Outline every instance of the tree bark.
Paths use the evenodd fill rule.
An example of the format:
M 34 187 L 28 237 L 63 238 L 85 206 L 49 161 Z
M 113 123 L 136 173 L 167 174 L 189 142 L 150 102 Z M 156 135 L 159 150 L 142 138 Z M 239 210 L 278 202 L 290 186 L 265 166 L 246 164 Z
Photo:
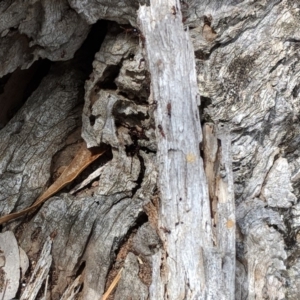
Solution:
M 139 13 L 144 37 L 146 41 L 147 59 L 152 80 L 152 96 L 156 104 L 155 116 L 156 132 L 158 146 L 157 153 L 157 160 L 159 177 L 158 184 L 160 192 L 160 203 L 158 219 L 158 230 L 163 243 L 163 251 L 158 253 L 154 259 L 154 269 L 158 272 L 153 274 L 153 281 L 151 286 L 150 299 L 233 299 L 234 295 L 235 249 L 234 240 L 234 206 L 230 204 L 228 211 L 221 211 L 221 207 L 216 207 L 220 218 L 215 218 L 218 228 L 214 237 L 212 233 L 208 191 L 203 164 L 200 154 L 200 144 L 202 140 L 201 128 L 198 107 L 200 96 L 198 92 L 193 49 L 188 34 L 184 29 L 179 1 L 152 1 L 149 8 L 141 7 Z M 233 201 L 233 197 L 229 198 L 225 194 L 228 188 L 222 179 L 218 178 L 218 187 L 212 187 L 216 192 L 216 197 L 220 204 Z M 220 164 L 219 157 L 215 157 L 211 162 Z M 209 143 L 206 143 L 206 154 L 210 153 Z M 225 226 L 226 222 L 231 222 L 231 226 Z M 223 171 L 223 178 L 229 169 Z M 214 171 L 218 172 L 219 168 L 215 166 Z M 221 262 L 225 260 L 224 270 Z M 215 238 L 215 247 L 213 247 L 213 238 Z M 224 244 L 224 237 L 229 238 Z M 230 215 L 231 219 L 227 218 L 226 214 Z M 211 138 L 207 136 L 206 142 Z
M 28 208 L 50 187 L 60 182 L 60 176 L 75 166 L 70 184 L 66 178 L 54 195 L 30 215 L 2 224 L 0 238 L 0 299 L 86 299 L 218 299 L 300 299 L 299 218 L 299 96 L 299 21 L 300 3 L 292 0 L 225 1 L 213 0 L 161 0 L 141 1 L 71 0 L 39 1 L 3 0 L 0 5 L 0 168 L 0 217 Z M 82 155 L 80 165 L 76 157 L 83 143 L 95 154 L 99 148 L 108 150 L 92 163 Z

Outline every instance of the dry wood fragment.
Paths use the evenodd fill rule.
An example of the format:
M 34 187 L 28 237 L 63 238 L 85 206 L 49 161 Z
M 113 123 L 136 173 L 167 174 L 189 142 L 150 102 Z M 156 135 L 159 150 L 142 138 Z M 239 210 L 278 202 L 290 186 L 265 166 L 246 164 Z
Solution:
M 51 237 L 48 237 L 44 245 L 39 259 L 37 263 L 29 281 L 20 299 L 21 300 L 32 300 L 36 299 L 36 297 L 45 279 L 46 280 L 47 279 L 50 268 L 52 261 L 51 248 L 52 250 L 52 241 Z
M 205 272 L 210 269 L 210 264 L 205 262 L 203 253 L 212 247 L 210 212 L 208 194 L 202 160 L 200 156 L 199 145 L 202 140 L 199 114 L 197 105 L 199 102 L 193 49 L 188 34 L 183 28 L 181 12 L 177 11 L 176 15 L 172 14 L 172 7 L 180 7 L 180 2 L 171 0 L 166 1 L 156 0 L 151 2 L 151 7 L 141 6 L 138 14 L 143 34 L 146 40 L 146 50 L 151 78 L 153 97 L 157 102 L 157 107 L 154 114 L 157 129 L 156 134 L 158 146 L 157 157 L 159 176 L 158 184 L 160 191 L 161 200 L 159 212 L 158 226 L 164 245 L 164 251 L 161 255 L 162 260 L 155 259 L 153 263 L 153 279 L 150 291 L 150 299 L 201 299 L 206 293 L 210 293 L 217 298 L 218 282 L 206 281 Z M 216 265 L 217 261 L 211 265 Z M 215 257 L 211 259 L 212 263 Z
M 4 286 L 4 290 L 2 291 L 2 295 L 1 300 L 6 300 L 4 299 L 5 295 L 8 282 L 8 280 L 6 280 Z
M 80 173 L 107 150 L 106 148 L 99 148 L 97 151 L 88 149 L 84 142 L 82 146 L 70 164 L 53 184 L 35 201 L 33 205 L 19 212 L 14 213 L 4 216 L 0 218 L 0 225 L 14 219 L 18 218 L 32 211 L 64 187 L 68 184 L 72 182 Z
M 103 295 L 101 299 L 102 300 L 106 300 L 108 298 L 112 291 L 115 287 L 119 281 L 120 280 L 123 269 L 122 267 L 116 276 L 106 292 Z
M 82 275 L 79 275 L 65 291 L 60 300 L 74 300 L 76 298 L 81 286 L 82 286 Z

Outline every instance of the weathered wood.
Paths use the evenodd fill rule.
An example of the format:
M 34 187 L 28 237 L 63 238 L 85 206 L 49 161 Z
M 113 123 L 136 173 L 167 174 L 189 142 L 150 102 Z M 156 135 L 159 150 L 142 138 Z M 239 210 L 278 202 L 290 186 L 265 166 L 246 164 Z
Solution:
M 299 142 L 299 126 L 297 125 L 299 116 L 299 33 L 296 29 L 299 25 L 299 3 L 292 1 L 236 1 L 222 2 L 213 0 L 199 3 L 197 10 L 198 24 L 191 30 L 196 57 L 199 90 L 203 98 L 203 117 L 205 121 L 212 121 L 227 128 L 230 132 L 232 141 L 232 153 L 235 195 L 237 208 L 236 212 L 237 228 L 236 242 L 237 248 L 237 299 L 262 299 L 267 298 L 282 299 L 286 297 L 293 299 L 299 298 L 295 275 L 299 270 L 299 263 L 293 262 L 296 272 L 292 271 L 286 260 L 287 256 L 293 257 L 298 254 L 299 243 L 296 238 L 298 230 L 293 227 L 295 216 L 288 207 L 293 207 L 292 211 L 296 212 L 299 208 L 294 205 L 295 197 L 299 198 L 299 181 L 291 181 L 299 168 L 299 151 L 295 148 Z M 209 27 L 211 32 L 210 39 L 207 34 Z
M 55 66 L 44 79 L 37 89 L 9 123 L 0 132 L 0 138 L 2 142 L 0 145 L 0 198 L 1 204 L 0 208 L 2 216 L 10 213 L 13 209 L 20 210 L 29 206 L 35 201 L 44 188 L 50 177 L 49 171 L 51 166 L 52 156 L 66 144 L 66 138 L 80 123 L 80 112 L 77 107 L 80 102 L 80 94 L 83 88 L 83 78 L 82 73 L 67 66 Z
M 143 185 L 133 198 L 131 198 L 131 191 L 138 177 L 137 163 L 130 158 L 126 161 L 120 159 L 117 153 L 114 153 L 114 159 L 106 165 L 105 171 L 102 175 L 96 190 L 94 190 L 93 197 L 84 195 L 75 197 L 67 195 L 56 197 L 45 204 L 36 216 L 26 227 L 20 239 L 22 247 L 34 257 L 43 243 L 45 236 L 56 231 L 57 235 L 53 242 L 53 253 L 57 280 L 52 288 L 54 295 L 64 292 L 67 285 L 65 278 L 74 276 L 83 262 L 85 266 L 82 279 L 84 284 L 80 297 L 84 299 L 100 298 L 105 290 L 106 279 L 110 269 L 116 258 L 111 254 L 112 248 L 115 254 L 126 238 L 130 228 L 134 227 L 139 216 L 143 214 L 144 197 L 149 197 L 156 181 L 154 169 L 149 169 L 145 176 Z M 117 174 L 123 170 L 117 183 L 111 180 L 111 174 Z M 145 163 L 150 167 L 150 163 L 145 158 Z
M 42 204 L 52 196 L 69 184 L 87 167 L 100 156 L 107 151 L 107 148 L 99 149 L 96 151 L 95 149 L 91 150 L 87 149 L 87 148 L 84 142 L 80 149 L 70 164 L 53 184 L 29 207 L 19 212 L 14 213 L 0 217 L 0 224 L 2 224 L 20 217 L 35 210 Z
M 52 257 L 51 253 L 52 245 L 52 238 L 48 237 L 43 247 L 39 258 L 34 268 L 33 272 L 29 281 L 20 299 L 21 300 L 34 300 L 39 292 L 42 285 L 47 279 L 48 274 L 52 263 Z M 45 299 L 46 299 L 46 295 L 47 289 L 44 294 Z
M 161 145 L 182 137 L 182 133 L 171 136 L 172 130 L 195 120 L 195 115 L 188 120 L 185 100 L 193 98 L 187 91 L 195 90 L 201 97 L 201 122 L 214 124 L 216 135 L 209 137 L 217 147 L 205 154 L 205 135 L 202 146 L 204 157 L 211 157 L 211 168 L 207 180 L 214 211 L 204 216 L 209 223 L 213 219 L 210 246 L 201 250 L 203 268 L 198 270 L 205 273 L 205 288 L 220 287 L 204 296 L 216 299 L 232 299 L 232 271 L 236 265 L 235 299 L 300 299 L 299 281 L 300 267 L 299 251 L 300 205 L 296 202 L 300 195 L 299 172 L 300 164 L 299 89 L 299 1 L 289 0 L 227 0 L 180 0 L 182 20 L 195 49 L 184 46 L 187 39 L 181 34 L 179 5 L 162 0 L 158 11 L 150 6 L 141 9 L 158 13 L 160 17 L 152 19 L 151 27 L 156 34 L 157 42 L 153 41 L 146 25 L 145 38 L 127 24 L 139 27 L 136 17 L 136 9 L 147 1 L 128 0 L 124 1 L 76 0 L 35 1 L 3 0 L 0 4 L 0 77 L 0 106 L 0 210 L 2 215 L 28 207 L 55 179 L 56 175 L 71 161 L 77 140 L 68 136 L 77 127 L 82 127 L 79 119 L 82 112 L 78 104 L 85 98 L 82 129 L 85 141 L 89 147 L 106 143 L 112 147 L 112 154 L 102 161 L 97 162 L 87 171 L 94 175 L 84 182 L 88 174 L 83 174 L 72 184 L 81 187 L 70 197 L 69 187 L 45 204 L 27 224 L 18 227 L 17 239 L 28 254 L 30 261 L 35 261 L 47 237 L 54 231 L 58 233 L 53 245 L 52 280 L 48 282 L 53 299 L 59 299 L 69 286 L 68 295 L 72 298 L 77 291 L 75 286 L 83 284 L 83 289 L 76 297 L 84 299 L 99 299 L 126 260 L 126 276 L 117 285 L 115 297 L 121 297 L 123 291 L 129 294 L 128 286 L 132 286 L 133 297 L 139 297 L 134 291 L 143 283 L 153 299 L 165 299 L 165 285 L 156 283 L 175 267 L 174 256 L 162 249 L 173 237 L 179 228 L 166 227 L 173 219 L 157 223 L 158 196 L 156 189 L 155 153 L 157 148 L 154 130 Z M 81 67 L 93 69 L 84 91 L 82 86 L 85 79 L 71 61 L 62 67 L 57 63 L 22 107 L 14 116 L 8 114 L 11 109 L 26 99 L 22 97 L 22 91 L 30 75 L 21 83 L 25 74 L 15 68 L 28 68 L 36 59 L 47 58 L 54 62 L 69 60 L 79 48 L 95 21 L 96 36 L 90 46 L 101 40 L 108 24 L 107 35 L 91 66 L 85 55 Z M 157 43 L 162 48 L 178 40 L 176 47 L 157 53 L 165 60 L 152 80 L 158 86 L 158 76 L 170 72 L 159 82 L 162 92 L 149 99 L 149 85 L 148 66 L 159 59 L 154 52 Z M 184 97 L 180 107 L 170 103 L 166 95 L 180 89 L 180 85 L 194 76 L 194 66 L 185 64 L 178 65 L 187 49 L 195 53 L 198 88 L 193 84 L 174 96 L 174 101 Z M 157 229 L 163 242 L 154 234 L 141 244 L 136 245 L 137 236 L 149 236 L 144 230 L 148 225 L 146 211 L 153 230 Z M 182 81 L 171 87 L 173 66 L 182 76 Z M 144 50 L 151 50 L 147 43 L 154 45 L 152 52 L 155 59 L 145 62 Z M 194 136 L 195 128 L 190 127 L 190 134 L 183 144 L 202 139 Z M 142 281 L 141 270 L 146 266 L 152 275 L 146 281 Z M 236 223 L 232 215 L 234 211 L 232 189 L 236 199 Z M 163 116 L 154 128 L 153 113 Z M 232 166 L 234 189 L 231 184 L 230 155 L 233 161 Z M 170 163 L 170 173 L 180 164 Z M 186 173 L 182 163 L 179 176 Z M 176 156 L 178 148 L 167 154 Z M 99 18 L 116 22 L 98 22 Z M 234 260 L 234 244 L 236 244 L 236 264 Z M 190 242 L 196 250 L 201 246 Z M 50 165 L 55 166 L 51 177 Z M 58 160 L 57 156 L 71 159 Z M 232 140 L 231 155 L 228 148 Z M 172 269 L 160 268 L 162 264 Z M 156 280 L 150 286 L 152 277 Z M 182 162 L 186 153 L 182 152 Z M 194 180 L 191 176 L 187 184 Z
M 1 1 L 0 12 L 2 21 L 0 25 L 1 40 L 0 55 L 1 62 L 0 73 L 1 76 L 12 72 L 18 67 L 27 68 L 35 61 L 41 58 L 47 58 L 53 61 L 64 61 L 72 58 L 85 39 L 90 29 L 89 24 L 74 11 L 69 6 L 66 0 L 55 0 L 50 2 L 46 1 L 39 1 L 33 3 L 29 1 L 24 2 L 17 0 L 15 1 L 5 0 Z M 7 53 L 10 53 L 10 60 L 7 60 Z M 67 43 L 68 39 L 74 41 L 74 43 Z
M 61 300 L 75 300 L 79 292 L 82 285 L 82 277 L 80 274 L 69 286 L 62 295 Z
M 9 300 L 15 297 L 17 293 L 19 285 L 20 275 L 20 263 L 19 248 L 16 239 L 12 231 L 8 231 L 0 234 L 0 300 Z
M 119 0 L 100 1 L 96 0 L 90 0 L 86 2 L 82 2 L 81 0 L 68 0 L 71 6 L 79 15 L 83 16 L 86 21 L 90 24 L 96 23 L 99 19 L 105 19 L 113 21 L 116 21 L 121 24 L 126 24 L 129 22 L 136 25 L 136 11 L 138 8 L 139 3 L 150 2 L 146 0 L 124 0 L 120 2 Z
M 160 260 L 155 260 L 162 270 L 153 274 L 151 299 L 214 299 L 228 299 L 233 298 L 234 288 L 234 265 L 226 270 L 230 275 L 228 291 L 220 291 L 224 278 L 220 276 L 222 255 L 213 246 L 208 193 L 202 160 L 200 156 L 201 129 L 198 109 L 199 97 L 196 80 L 194 54 L 188 33 L 184 30 L 179 1 L 152 1 L 150 8 L 141 7 L 139 11 L 139 17 L 146 42 L 147 59 L 152 80 L 152 97 L 157 103 L 157 108 L 155 112 L 156 132 L 158 144 L 158 156 L 159 184 L 161 199 L 158 224 L 160 233 L 163 240 L 163 252 Z M 234 258 L 234 233 L 228 248 L 220 237 L 220 249 L 230 251 L 228 265 Z M 232 207 L 229 211 L 234 225 L 234 211 Z M 221 203 L 227 201 L 227 197 L 218 196 Z M 233 206 L 233 196 L 231 191 L 230 205 Z M 218 189 L 221 194 L 223 188 L 219 183 Z M 235 231 L 232 224 L 230 231 Z M 222 225 L 225 221 L 220 217 Z M 155 267 L 156 272 L 160 269 Z
M 211 123 L 205 123 L 203 127 L 203 145 L 204 167 L 208 186 L 211 205 L 212 219 L 214 225 L 213 230 L 213 238 L 215 246 L 218 250 L 222 265 L 221 269 L 222 275 L 218 274 L 218 280 L 222 281 L 222 292 L 225 299 L 233 299 L 235 294 L 235 267 L 236 263 L 235 238 L 236 223 L 235 218 L 235 205 L 233 179 L 231 157 L 231 146 L 230 133 L 222 128 L 217 128 L 217 126 Z

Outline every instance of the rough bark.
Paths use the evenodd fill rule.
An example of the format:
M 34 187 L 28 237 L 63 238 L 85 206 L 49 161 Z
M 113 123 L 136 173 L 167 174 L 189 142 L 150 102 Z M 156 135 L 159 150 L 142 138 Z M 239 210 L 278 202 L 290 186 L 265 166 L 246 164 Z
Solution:
M 5 0 L 0 2 L 0 212 L 2 216 L 30 206 L 59 176 L 75 156 L 82 142 L 89 147 L 105 146 L 110 149 L 90 166 L 62 191 L 50 199 L 35 213 L 2 226 L 0 253 L 0 299 L 11 299 L 16 295 L 28 299 L 23 282 L 32 296 L 39 291 L 36 300 L 46 295 L 53 299 L 100 299 L 123 266 L 121 278 L 109 299 L 201 299 L 300 299 L 299 218 L 299 101 L 299 27 L 300 3 L 292 0 L 224 1 L 215 0 L 157 1 L 114 1 L 94 0 L 18 1 Z M 26 270 L 26 257 L 23 248 L 30 260 L 30 269 L 18 279 L 15 270 Z M 16 258 L 13 265 L 6 249 L 11 249 Z
M 184 29 L 179 1 L 152 1 L 150 7 L 141 7 L 139 13 L 143 34 L 146 40 L 147 60 L 152 80 L 152 96 L 157 105 L 155 112 L 156 133 L 158 146 L 157 153 L 157 160 L 159 176 L 158 184 L 160 191 L 160 203 L 158 221 L 158 229 L 163 242 L 163 251 L 158 253 L 153 263 L 158 265 L 154 269 L 150 295 L 150 299 L 232 299 L 234 294 L 235 249 L 234 240 L 235 219 L 234 215 L 233 194 L 228 198 L 226 182 L 218 178 L 217 186 L 213 187 L 220 206 L 216 209 L 219 215 L 216 219 L 217 229 L 214 238 L 212 233 L 208 191 L 203 164 L 200 154 L 200 145 L 202 138 L 198 106 L 200 96 L 198 92 L 193 49 L 188 34 Z M 211 151 L 207 137 L 205 145 L 207 154 Z M 211 161 L 222 164 L 221 157 L 216 157 Z M 230 166 L 223 170 L 223 177 L 227 176 L 226 171 L 230 170 Z M 223 207 L 225 202 L 230 202 L 231 206 Z M 232 186 L 232 175 L 228 183 Z M 219 168 L 215 166 L 215 171 L 219 173 Z M 213 238 L 215 241 L 216 247 L 213 247 Z M 229 221 L 232 226 L 225 226 Z M 218 177 L 216 173 L 213 178 Z

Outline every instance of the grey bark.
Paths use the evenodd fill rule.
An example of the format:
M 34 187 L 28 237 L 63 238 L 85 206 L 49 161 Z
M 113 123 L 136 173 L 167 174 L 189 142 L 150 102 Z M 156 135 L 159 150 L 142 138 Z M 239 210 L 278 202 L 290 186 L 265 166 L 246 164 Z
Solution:
M 152 1 L 150 7 L 141 7 L 139 13 L 142 30 L 146 40 L 147 59 L 152 80 L 152 97 L 158 103 L 155 112 L 156 133 L 158 146 L 157 159 L 159 176 L 158 185 L 160 189 L 160 204 L 158 222 L 158 229 L 163 242 L 163 251 L 157 255 L 153 263 L 160 266 L 155 268 L 158 272 L 153 274 L 153 280 L 149 299 L 233 299 L 234 293 L 235 249 L 234 240 L 234 225 L 229 227 L 224 225 L 229 221 L 235 224 L 233 194 L 228 198 L 227 184 L 218 177 L 218 186 L 214 187 L 218 203 L 217 211 L 219 216 L 216 220 L 217 228 L 214 237 L 212 233 L 207 182 L 200 153 L 200 144 L 202 140 L 201 129 L 198 107 L 199 98 L 195 68 L 194 54 L 188 33 L 184 29 L 179 1 Z M 227 177 L 226 171 L 232 172 L 229 164 L 225 167 L 229 155 L 221 162 L 220 157 L 216 157 L 210 162 L 223 164 L 223 177 Z M 206 138 L 206 153 L 212 152 Z M 229 185 L 232 185 L 232 176 L 229 176 Z M 216 173 L 220 168 L 214 167 Z M 216 247 L 212 244 L 214 239 Z
M 32 266 L 25 278 L 28 282 L 45 243 L 52 256 L 48 294 L 53 299 L 100 299 L 120 269 L 126 267 L 111 299 L 225 299 L 299 299 L 300 284 L 299 233 L 299 99 L 299 2 L 290 0 L 228 1 L 205 0 L 173 1 L 138 1 L 15 1 L 5 0 L 0 3 L 0 66 L 1 86 L 0 105 L 0 214 L 4 215 L 30 206 L 70 161 L 81 140 L 78 130 L 89 147 L 107 144 L 111 150 L 98 160 L 69 187 L 50 199 L 34 215 L 3 225 L 2 232 L 12 230 L 29 258 Z M 92 63 L 80 61 L 86 53 L 75 56 L 93 26 L 100 19 L 108 21 L 105 38 Z M 37 60 L 46 58 L 55 63 L 28 98 L 26 89 L 39 74 Z M 0 298 L 12 299 L 6 290 L 13 288 L 3 268 L 5 255 L 0 254 Z M 105 28 L 101 27 L 95 39 L 100 39 Z M 28 99 L 16 113 L 26 94 Z M 138 27 L 142 32 L 133 31 L 131 26 Z M 13 250 L 17 247 L 12 239 Z

